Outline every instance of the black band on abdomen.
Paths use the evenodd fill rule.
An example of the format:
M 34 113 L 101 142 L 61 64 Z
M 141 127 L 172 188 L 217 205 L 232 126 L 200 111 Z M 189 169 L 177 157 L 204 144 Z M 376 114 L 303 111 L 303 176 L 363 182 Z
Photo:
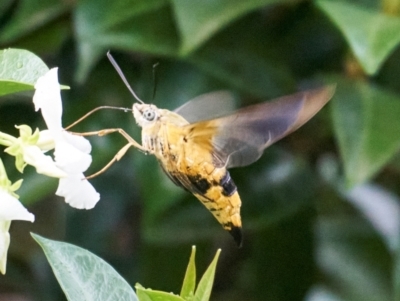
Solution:
M 230 176 L 229 172 L 227 171 L 225 175 L 222 178 L 219 184 L 223 189 L 222 195 L 223 193 L 223 195 L 228 197 L 232 195 L 237 191 L 237 187 Z

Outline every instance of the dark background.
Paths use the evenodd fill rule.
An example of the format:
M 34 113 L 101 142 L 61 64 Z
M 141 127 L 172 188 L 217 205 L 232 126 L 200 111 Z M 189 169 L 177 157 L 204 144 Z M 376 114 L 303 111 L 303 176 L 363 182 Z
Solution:
M 35 223 L 13 222 L 6 276 L 0 276 L 0 300 L 65 300 L 42 252 L 29 235 L 30 230 L 46 237 L 75 244 L 87 249 L 105 259 L 132 285 L 139 281 L 145 287 L 179 293 L 192 244 L 196 245 L 198 274 L 202 274 L 218 248 L 222 250 L 211 300 L 325 301 L 338 300 L 386 301 L 399 296 L 399 266 L 396 260 L 399 253 L 399 166 L 397 153 L 400 140 L 399 52 L 396 48 L 400 31 L 397 7 L 389 1 L 249 1 L 119 0 L 111 1 L 3 0 L 0 4 L 0 48 L 26 48 L 41 57 L 49 67 L 59 66 L 60 82 L 72 88 L 62 92 L 64 110 L 63 123 L 65 127 L 96 106 L 105 105 L 131 107 L 134 100 L 106 58 L 106 52 L 110 49 L 139 97 L 162 108 L 173 109 L 199 94 L 221 89 L 233 90 L 240 98 L 243 106 L 329 83 L 337 83 L 337 93 L 331 102 L 301 129 L 268 149 L 258 163 L 231 171 L 243 201 L 244 246 L 240 249 L 195 197 L 174 186 L 162 172 L 154 158 L 133 149 L 105 173 L 91 181 L 101 195 L 101 200 L 92 211 L 74 210 L 54 195 L 57 181 L 33 173 L 33 168 L 26 167 L 20 199 L 36 217 Z M 23 123 L 44 128 L 43 119 L 34 110 L 30 92 L 0 99 L 0 130 L 15 135 L 14 125 Z M 100 111 L 80 124 L 74 130 L 85 131 L 121 127 L 140 141 L 140 131 L 129 113 L 117 111 Z M 126 142 L 120 135 L 90 138 L 93 148 L 93 163 L 87 174 L 95 172 L 104 166 Z M 13 168 L 13 159 L 3 156 L 10 178 L 14 181 L 21 177 Z M 153 86 L 152 65 L 158 62 L 156 96 L 152 100 Z

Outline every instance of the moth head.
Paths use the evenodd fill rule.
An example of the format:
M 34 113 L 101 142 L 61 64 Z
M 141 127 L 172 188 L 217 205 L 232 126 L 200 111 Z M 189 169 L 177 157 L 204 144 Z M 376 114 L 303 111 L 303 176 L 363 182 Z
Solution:
M 136 103 L 133 106 L 133 114 L 136 121 L 138 125 L 142 127 L 145 126 L 149 125 L 155 122 L 158 118 L 158 110 L 156 106 L 150 104 L 146 104 Z

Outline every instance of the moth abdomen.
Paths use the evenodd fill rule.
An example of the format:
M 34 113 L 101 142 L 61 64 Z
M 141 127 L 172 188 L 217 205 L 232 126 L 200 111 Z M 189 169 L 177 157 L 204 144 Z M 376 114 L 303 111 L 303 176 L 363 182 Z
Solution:
M 237 190 L 237 186 L 235 184 L 228 171 L 227 170 L 225 174 L 221 179 L 221 180 L 219 184 L 222 188 L 223 189 L 222 193 L 223 195 L 228 197 L 233 195 Z
M 236 243 L 239 248 L 242 247 L 243 239 L 242 228 L 240 227 L 235 226 L 231 224 L 230 225 L 230 230 L 228 230 L 230 234 L 231 234 L 234 239 Z
M 199 175 L 196 175 L 194 176 L 189 175 L 187 176 L 191 184 L 195 187 L 195 191 L 197 191 L 202 194 L 206 194 L 209 189 L 210 189 L 212 185 L 211 184 L 207 179 L 203 178 Z
M 179 174 L 172 172 L 167 171 L 163 164 L 160 161 L 160 164 L 159 164 L 164 172 L 168 177 L 176 186 L 180 187 L 189 192 L 191 191 L 183 185 L 179 178 Z

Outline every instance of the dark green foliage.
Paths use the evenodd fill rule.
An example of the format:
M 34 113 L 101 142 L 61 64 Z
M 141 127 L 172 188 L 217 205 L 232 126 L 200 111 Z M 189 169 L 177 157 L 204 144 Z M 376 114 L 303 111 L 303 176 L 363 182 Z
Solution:
M 11 246 L 6 276 L 0 279 L 0 294 L 14 292 L 38 300 L 57 300 L 62 294 L 39 250 L 30 237 L 28 231 L 81 246 L 107 260 L 132 286 L 137 282 L 157 290 L 179 292 L 189 246 L 196 245 L 198 249 L 198 267 L 206 267 L 218 247 L 223 250 L 219 261 L 211 300 L 281 301 L 320 300 L 327 295 L 333 300 L 382 301 L 400 299 L 399 198 L 400 169 L 398 151 L 400 144 L 400 51 L 400 5 L 393 1 L 344 0 L 292 1 L 254 0 L 249 1 L 217 0 L 197 1 L 175 0 L 90 0 L 72 1 L 50 0 L 4 0 L 0 4 L 0 49 L 11 47 L 30 50 L 42 58 L 49 67 L 59 66 L 60 82 L 72 88 L 63 91 L 64 127 L 98 105 L 130 106 L 134 101 L 105 56 L 111 50 L 140 98 L 171 110 L 199 94 L 220 89 L 233 90 L 245 105 L 328 83 L 337 83 L 337 93 L 328 105 L 301 129 L 269 148 L 258 162 L 250 166 L 230 171 L 243 201 L 242 211 L 244 242 L 242 249 L 237 249 L 232 239 L 192 195 L 173 185 L 160 169 L 155 159 L 133 149 L 104 174 L 91 181 L 103 198 L 93 210 L 81 211 L 71 208 L 54 195 L 54 182 L 37 175 L 27 176 L 20 192 L 21 199 L 36 216 L 35 224 L 13 222 L 11 230 Z M 12 133 L 14 124 L 25 123 L 43 128 L 42 117 L 34 112 L 30 93 L 0 98 L 0 130 Z M 140 133 L 131 116 L 118 111 L 101 111 L 75 127 L 77 131 L 121 127 L 140 141 Z M 102 168 L 125 143 L 122 137 L 115 135 L 91 138 L 94 162 L 88 174 Z M 152 64 L 160 62 L 157 72 L 157 94 L 152 100 Z M 11 180 L 15 181 L 20 175 L 10 167 L 14 162 L 4 160 Z

